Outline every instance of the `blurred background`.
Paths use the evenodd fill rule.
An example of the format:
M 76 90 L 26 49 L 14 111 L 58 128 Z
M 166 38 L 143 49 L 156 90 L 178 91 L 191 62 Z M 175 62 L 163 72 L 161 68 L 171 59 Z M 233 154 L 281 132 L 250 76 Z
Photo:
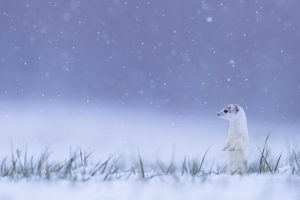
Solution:
M 238 0 L 162 0 L 91 0 L 87 1 L 73 0 L 54 0 L 50 1 L 30 0 L 0 0 L 0 102 L 2 133 L 12 141 L 27 139 L 26 143 L 46 144 L 50 141 L 58 142 L 55 133 L 68 139 L 73 138 L 75 133 L 87 136 L 93 133 L 97 139 L 113 127 L 119 127 L 118 132 L 124 137 L 123 144 L 134 140 L 135 136 L 124 143 L 131 133 L 136 132 L 137 137 L 141 135 L 165 134 L 167 138 L 176 131 L 183 137 L 188 132 L 193 133 L 192 141 L 201 133 L 201 139 L 214 135 L 223 141 L 226 136 L 226 123 L 216 118 L 216 114 L 221 108 L 230 103 L 237 103 L 244 107 L 252 123 L 253 134 L 264 133 L 269 129 L 279 134 L 279 125 L 288 126 L 282 128 L 282 135 L 287 133 L 297 134 L 300 117 L 300 23 L 299 16 L 300 2 L 296 0 L 258 0 L 254 1 Z M 136 129 L 125 130 L 120 124 Z M 149 132 L 149 126 L 156 128 Z M 257 132 L 254 126 L 257 121 Z M 207 126 L 209 119 L 211 126 Z M 162 126 L 168 127 L 166 131 Z

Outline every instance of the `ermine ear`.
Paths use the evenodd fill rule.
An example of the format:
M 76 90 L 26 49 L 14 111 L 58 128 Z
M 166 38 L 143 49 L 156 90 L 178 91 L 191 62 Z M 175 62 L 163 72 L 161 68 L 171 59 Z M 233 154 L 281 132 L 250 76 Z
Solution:
M 236 104 L 234 105 L 235 111 L 235 113 L 239 112 L 239 110 L 240 110 L 238 105 Z

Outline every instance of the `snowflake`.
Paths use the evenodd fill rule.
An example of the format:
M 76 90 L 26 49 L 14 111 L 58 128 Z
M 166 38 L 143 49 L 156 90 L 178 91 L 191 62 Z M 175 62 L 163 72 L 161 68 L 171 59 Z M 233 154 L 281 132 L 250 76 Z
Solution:
M 206 17 L 206 22 L 211 23 L 213 20 L 213 18 L 209 16 L 210 17 Z

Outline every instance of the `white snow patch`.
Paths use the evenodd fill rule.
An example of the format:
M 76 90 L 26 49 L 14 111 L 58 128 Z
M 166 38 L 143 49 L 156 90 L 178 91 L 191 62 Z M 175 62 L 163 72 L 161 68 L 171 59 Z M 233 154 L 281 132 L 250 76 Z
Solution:
M 274 200 L 282 200 L 283 196 L 285 200 L 291 200 L 298 199 L 300 195 L 299 184 L 300 186 L 300 178 L 285 176 L 267 175 L 269 176 L 258 176 L 254 175 L 246 176 L 229 176 L 223 175 L 221 176 L 211 176 L 206 181 L 202 182 L 201 178 L 183 180 L 177 181 L 172 178 L 166 179 L 155 178 L 149 181 L 145 182 L 134 180 L 111 182 L 88 182 L 72 184 L 68 182 L 31 182 L 25 181 L 15 182 L 4 180 L 0 180 L 0 199 L 19 200 L 33 199 L 53 200 L 51 199 L 62 200 L 70 199 L 75 200 L 90 199 L 99 200 L 103 199 L 108 200 L 120 199 L 127 200 L 137 200 L 141 199 L 145 200 L 164 199 L 180 200 L 184 199 L 191 200 L 204 200 L 208 199 L 213 200 L 251 200 L 255 199 Z

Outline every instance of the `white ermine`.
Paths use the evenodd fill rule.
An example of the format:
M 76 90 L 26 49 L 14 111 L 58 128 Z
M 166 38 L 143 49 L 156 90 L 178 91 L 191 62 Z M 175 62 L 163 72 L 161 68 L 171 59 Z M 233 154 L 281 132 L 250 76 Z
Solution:
M 230 105 L 221 110 L 218 114 L 219 117 L 229 121 L 229 128 L 228 132 L 227 141 L 222 151 L 229 151 L 229 161 L 227 167 L 227 173 L 231 174 L 240 173 L 244 173 L 247 168 L 247 162 L 248 138 L 248 132 L 247 121 L 245 113 L 243 109 L 239 105 L 235 104 L 230 104 Z

